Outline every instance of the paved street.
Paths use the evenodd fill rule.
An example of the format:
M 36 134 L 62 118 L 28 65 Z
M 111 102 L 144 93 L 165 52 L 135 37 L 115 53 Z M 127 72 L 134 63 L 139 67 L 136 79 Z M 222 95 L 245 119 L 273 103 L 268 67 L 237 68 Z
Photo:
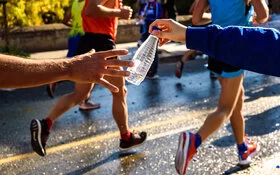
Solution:
M 50 136 L 47 148 L 47 157 L 41 157 L 33 152 L 30 145 L 29 123 L 34 118 L 44 118 L 61 95 L 72 91 L 74 83 L 64 82 L 60 84 L 53 99 L 48 97 L 45 86 L 25 89 L 19 89 L 9 92 L 0 90 L 0 119 L 0 174 L 67 174 L 128 175 L 139 174 L 143 175 L 156 174 L 162 175 L 169 174 L 176 174 L 174 166 L 175 153 L 177 149 L 178 136 L 181 131 L 189 130 L 195 132 L 202 124 L 207 114 L 214 110 L 217 103 L 220 88 L 217 81 L 210 80 L 209 73 L 203 66 L 207 61 L 203 59 L 198 59 L 185 65 L 184 73 L 182 79 L 177 79 L 174 75 L 175 63 L 167 61 L 159 65 L 159 80 L 145 80 L 139 87 L 127 83 L 128 93 L 129 123 L 131 128 L 137 130 L 144 130 L 148 132 L 148 139 L 146 143 L 139 147 L 123 153 L 118 149 L 119 139 L 118 131 L 111 114 L 111 96 L 109 91 L 98 85 L 95 88 L 92 94 L 92 99 L 96 102 L 101 103 L 101 109 L 81 113 L 76 106 L 66 113 L 55 123 Z M 251 166 L 246 168 L 237 166 L 237 157 L 235 141 L 229 122 L 225 123 L 222 128 L 213 135 L 199 148 L 198 153 L 189 168 L 189 174 L 195 175 L 238 174 L 252 175 L 269 174 L 280 174 L 280 153 L 280 110 L 279 106 L 280 96 L 280 78 L 262 75 L 246 71 L 244 82 L 245 90 L 245 101 L 243 113 L 246 120 L 246 133 L 260 143 L 261 149 L 254 162 Z M 52 52 L 55 58 L 64 56 L 66 51 Z M 176 50 L 169 47 L 163 50 L 162 54 L 170 54 L 167 49 Z M 32 55 L 41 57 L 43 53 Z

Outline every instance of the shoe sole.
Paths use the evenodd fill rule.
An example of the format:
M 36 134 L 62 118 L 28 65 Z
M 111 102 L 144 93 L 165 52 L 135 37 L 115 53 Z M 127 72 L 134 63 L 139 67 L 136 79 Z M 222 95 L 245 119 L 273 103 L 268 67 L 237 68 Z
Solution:
M 40 121 L 36 119 L 33 119 L 31 122 L 30 126 L 31 136 L 31 144 L 34 151 L 41 156 L 45 156 L 45 154 L 46 154 L 44 149 L 42 145 L 41 138 L 41 133 L 42 129 Z M 42 151 L 37 151 L 38 146 L 41 150 Z M 38 129 L 33 129 L 36 128 Z
M 146 142 L 147 138 L 147 136 L 144 141 L 142 143 L 132 146 L 128 148 L 123 148 L 119 147 L 120 151 L 126 151 L 136 147 L 140 146 Z
M 81 107 L 80 105 L 79 110 L 91 110 L 98 109 L 102 106 L 99 104 L 93 104 L 96 106 L 88 107 Z
M 182 64 L 183 65 L 182 63 L 177 63 L 176 65 L 175 76 L 180 79 L 182 75 L 183 68 Z M 180 64 L 180 65 L 179 66 L 179 64 Z
M 251 152 L 251 155 L 248 156 L 247 160 L 243 161 L 239 161 L 239 163 L 238 164 L 242 166 L 247 166 L 251 164 L 252 163 L 252 159 L 255 157 L 258 152 L 259 152 L 260 148 L 259 144 L 257 144 L 256 152 L 255 150 L 252 154 Z
M 182 74 L 176 71 L 175 74 L 176 77 L 180 79 L 182 75 Z
M 186 145 L 188 148 L 189 144 L 190 136 L 186 132 L 182 132 L 179 137 L 179 141 L 178 148 L 175 159 L 175 167 L 178 174 L 182 175 L 186 174 L 187 164 L 186 159 L 187 161 L 187 156 L 188 150 L 186 150 Z

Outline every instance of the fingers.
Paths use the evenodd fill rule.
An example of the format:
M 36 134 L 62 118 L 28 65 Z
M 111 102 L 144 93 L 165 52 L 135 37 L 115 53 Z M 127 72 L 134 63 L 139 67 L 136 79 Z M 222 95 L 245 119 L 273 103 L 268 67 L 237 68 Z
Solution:
M 125 60 L 121 60 L 113 59 L 111 60 L 106 60 L 104 64 L 104 66 L 117 67 L 121 66 L 128 67 L 133 67 L 134 65 L 135 64 L 131 61 Z
M 157 27 L 159 22 L 160 21 L 156 20 L 150 24 L 149 29 L 149 33 L 152 33 L 153 30 L 152 30 L 155 25 Z
M 102 72 L 103 75 L 105 75 L 113 77 L 120 77 L 129 76 L 130 74 L 130 72 L 128 71 L 113 69 L 104 69 Z
M 110 91 L 115 93 L 119 92 L 118 86 L 117 88 L 115 85 L 114 85 L 110 83 L 106 80 L 102 78 L 103 79 L 99 79 L 101 80 L 97 83 L 99 84 L 110 90 Z
M 160 39 L 159 42 L 159 46 L 161 46 L 165 44 L 171 40 L 168 39 Z
M 95 53 L 95 49 L 91 49 L 88 53 L 88 54 L 92 54 Z
M 153 27 L 156 27 L 160 29 L 164 28 L 167 24 L 168 26 L 171 21 L 171 19 L 159 19 L 157 20 L 156 20 L 152 23 L 150 24 L 149 29 L 149 33 L 152 33 L 153 29 Z
M 158 37 L 159 39 L 160 37 L 160 44 L 163 44 L 169 41 L 170 40 L 168 34 L 170 33 L 157 30 L 155 30 L 151 33 L 154 35 Z
M 91 55 L 93 57 L 103 57 L 105 59 L 118 56 L 123 56 L 128 54 L 128 50 L 122 49 L 113 49 L 113 50 L 98 52 Z

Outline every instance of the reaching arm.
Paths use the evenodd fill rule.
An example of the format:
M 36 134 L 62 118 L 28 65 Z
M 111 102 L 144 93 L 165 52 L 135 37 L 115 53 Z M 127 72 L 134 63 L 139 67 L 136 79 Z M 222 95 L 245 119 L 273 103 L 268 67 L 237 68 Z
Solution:
M 50 82 L 50 83 L 59 80 L 57 81 L 69 78 L 70 71 L 66 68 L 67 62 L 66 60 L 34 60 L 21 58 L 13 56 L 3 55 L 1 53 L 0 58 L 1 65 L 0 68 L 0 87 L 28 87 L 34 85 L 41 85 Z
M 89 0 L 89 2 L 86 7 L 84 11 L 84 14 L 91 17 L 100 18 L 105 18 L 118 17 L 122 19 L 128 19 L 130 18 L 132 14 L 132 10 L 130 7 L 126 6 L 122 6 L 122 3 L 118 4 L 120 8 L 114 8 L 115 4 L 113 3 L 116 1 L 112 0 Z
M 173 20 L 157 20 L 149 26 L 149 32 L 152 33 L 159 38 L 160 46 L 170 40 L 182 42 L 186 42 L 187 48 L 201 51 L 204 53 L 209 55 L 218 60 L 242 69 L 250 70 L 256 72 L 280 77 L 280 71 L 279 67 L 280 63 L 280 33 L 278 30 L 267 28 L 240 27 L 236 26 L 222 28 L 216 25 L 214 25 L 207 27 L 186 27 Z M 162 30 L 151 31 L 154 26 L 155 26 Z
M 280 76 L 280 70 L 278 66 L 280 63 L 280 52 L 279 48 L 280 44 L 280 34 L 278 30 L 272 29 L 260 28 L 238 27 L 231 27 L 223 28 L 214 25 L 209 27 L 196 29 L 194 28 L 188 27 L 186 31 L 186 44 L 189 49 L 194 49 L 202 51 L 202 52 L 211 56 L 218 60 L 222 61 L 242 69 L 250 70 L 256 72 L 269 75 Z
M 88 53 L 83 55 L 79 55 L 74 58 L 70 59 L 60 59 L 38 60 L 25 59 L 17 57 L 0 54 L 0 88 L 16 88 L 36 86 L 54 82 L 64 80 L 69 80 L 81 83 L 95 83 L 100 84 L 112 91 L 117 93 L 118 89 L 115 85 L 111 84 L 104 79 L 103 78 L 104 75 L 113 76 L 129 76 L 129 71 L 124 71 L 109 69 L 107 69 L 107 66 L 124 66 L 129 67 L 133 66 L 133 63 L 129 61 L 113 59 L 111 60 L 105 60 L 108 58 L 128 54 L 127 50 L 112 50 L 108 51 L 95 53 L 92 51 Z

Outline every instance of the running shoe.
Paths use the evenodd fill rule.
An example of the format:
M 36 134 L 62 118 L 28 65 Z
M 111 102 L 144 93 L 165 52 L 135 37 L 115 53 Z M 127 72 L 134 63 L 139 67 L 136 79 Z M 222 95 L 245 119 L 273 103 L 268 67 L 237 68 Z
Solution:
M 93 103 L 93 101 L 89 99 L 88 99 L 85 101 L 81 104 L 80 103 L 79 110 L 91 110 L 100 108 L 100 104 L 98 102 L 97 104 Z
M 175 166 L 177 173 L 181 175 L 185 175 L 186 173 L 189 162 L 191 161 L 193 157 L 197 152 L 195 145 L 195 139 L 196 139 L 195 135 L 190 132 L 182 132 L 179 137 L 179 143 L 178 148 L 175 159 Z
M 135 133 L 137 132 L 133 132 L 132 131 L 131 136 L 129 141 L 125 141 L 124 139 L 120 139 L 120 146 L 119 144 L 120 150 L 128 150 L 135 147 L 139 146 L 145 142 L 147 137 L 147 133 L 145 132 Z
M 45 151 L 46 143 L 47 141 L 49 136 L 49 132 L 47 130 L 47 123 L 45 119 L 41 120 L 33 119 L 30 124 L 31 138 L 31 144 L 34 151 L 41 156 L 45 156 L 46 154 L 46 149 Z
M 184 67 L 184 62 L 182 62 L 181 60 L 176 63 L 175 75 L 177 78 L 181 78 L 183 69 Z
M 256 142 L 252 142 L 254 141 L 249 140 L 247 136 L 245 136 L 245 142 L 247 143 L 248 149 L 246 152 L 238 156 L 239 158 L 239 165 L 248 165 L 252 163 L 252 160 L 255 155 L 256 155 L 260 148 L 259 144 Z

